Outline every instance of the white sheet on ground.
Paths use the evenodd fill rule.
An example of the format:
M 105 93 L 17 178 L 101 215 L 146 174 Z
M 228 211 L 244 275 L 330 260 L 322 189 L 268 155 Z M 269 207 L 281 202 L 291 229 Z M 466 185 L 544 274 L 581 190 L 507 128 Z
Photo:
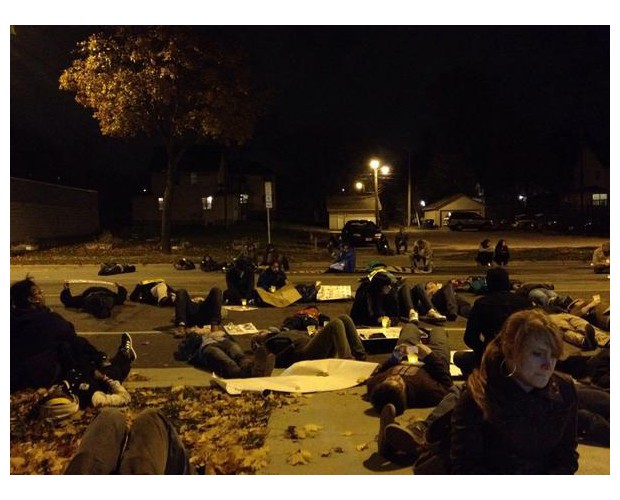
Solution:
M 378 365 L 378 363 L 341 359 L 331 359 L 301 361 L 292 365 L 279 375 L 268 377 L 260 377 L 240 379 L 225 379 L 214 376 L 213 381 L 219 385 L 232 395 L 237 395 L 244 391 L 255 391 L 262 392 L 268 390 L 272 391 L 302 393 L 340 390 L 356 386 L 364 382 L 371 374 Z

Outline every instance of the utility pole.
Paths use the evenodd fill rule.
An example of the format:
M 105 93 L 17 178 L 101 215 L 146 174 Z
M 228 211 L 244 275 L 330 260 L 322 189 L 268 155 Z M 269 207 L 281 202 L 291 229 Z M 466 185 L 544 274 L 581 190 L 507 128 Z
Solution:
M 407 214 L 406 227 L 409 227 L 411 224 L 411 217 L 412 195 L 412 191 L 411 187 L 412 181 L 411 158 L 411 150 L 408 150 L 408 183 L 407 206 Z

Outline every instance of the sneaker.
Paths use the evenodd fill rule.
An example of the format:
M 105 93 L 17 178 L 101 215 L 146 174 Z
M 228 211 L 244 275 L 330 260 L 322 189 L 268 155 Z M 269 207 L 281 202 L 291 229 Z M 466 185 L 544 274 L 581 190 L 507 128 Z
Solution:
M 419 316 L 417 311 L 413 309 L 412 308 L 409 312 L 408 322 L 416 324 L 420 323 L 419 322 Z
M 425 320 L 431 321 L 444 322 L 448 319 L 443 315 L 434 309 L 430 309 L 424 317 Z
M 174 334 L 174 338 L 185 338 L 187 335 L 187 329 L 185 323 L 181 322 L 176 326 L 176 328 Z
M 427 423 L 423 420 L 417 420 L 408 426 L 408 428 L 412 434 L 418 446 L 424 446 L 426 443 L 426 432 L 428 427 Z
M 137 359 L 137 355 L 134 349 L 133 349 L 131 336 L 126 332 L 124 332 L 121 337 L 121 343 L 119 347 L 119 352 L 120 352 L 129 358 L 131 363 Z
M 265 346 L 259 346 L 254 353 L 254 359 L 251 372 L 251 377 L 270 377 L 275 366 L 275 354 L 269 352 Z
M 384 439 L 384 447 L 392 460 L 397 462 L 401 462 L 405 460 L 411 461 L 418 457 L 420 451 L 420 447 L 413 434 L 410 430 L 396 423 L 386 425 Z
M 378 452 L 381 456 L 386 457 L 389 453 L 389 449 L 386 445 L 385 437 L 385 433 L 387 426 L 395 423 L 396 410 L 393 404 L 389 403 L 383 407 L 380 416 L 380 424 L 378 438 Z

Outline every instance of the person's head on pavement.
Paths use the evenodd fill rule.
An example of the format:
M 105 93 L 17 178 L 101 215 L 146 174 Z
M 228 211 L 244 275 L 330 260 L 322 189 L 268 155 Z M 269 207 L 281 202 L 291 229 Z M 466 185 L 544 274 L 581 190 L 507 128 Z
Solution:
M 373 389 L 369 396 L 370 401 L 374 409 L 380 414 L 383 408 L 388 404 L 394 405 L 397 415 L 401 415 L 407 407 L 407 399 L 406 386 L 403 378 L 399 375 L 391 375 L 384 380 L 378 383 Z
M 28 276 L 24 279 L 16 282 L 10 287 L 11 308 L 22 310 L 45 308 L 45 298 L 42 289 L 37 285 L 32 277 Z

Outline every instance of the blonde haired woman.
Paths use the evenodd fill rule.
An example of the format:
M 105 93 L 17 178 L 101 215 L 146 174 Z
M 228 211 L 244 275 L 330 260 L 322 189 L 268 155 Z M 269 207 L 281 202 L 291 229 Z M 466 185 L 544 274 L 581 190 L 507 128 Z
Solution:
M 562 335 L 544 312 L 537 310 L 527 310 L 514 313 L 505 322 L 500 333 L 486 348 L 479 368 L 468 378 L 466 390 L 455 406 L 452 418 L 450 461 L 452 474 L 573 474 L 578 468 L 577 437 L 577 394 L 572 380 L 554 372 L 556 363 L 563 353 Z

